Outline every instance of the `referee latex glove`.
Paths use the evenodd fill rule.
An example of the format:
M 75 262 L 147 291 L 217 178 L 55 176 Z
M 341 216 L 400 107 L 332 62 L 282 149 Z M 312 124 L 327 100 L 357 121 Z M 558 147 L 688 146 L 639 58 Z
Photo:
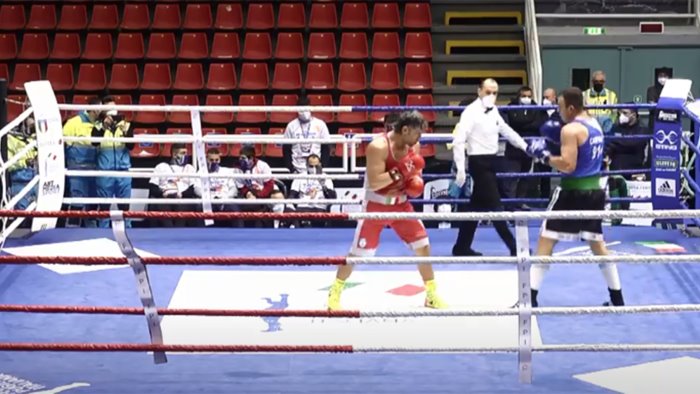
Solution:
M 547 163 L 551 154 L 547 148 L 547 145 L 545 139 L 540 138 L 534 140 L 528 145 L 527 150 L 527 154 L 534 158 L 539 162 L 543 163 Z
M 464 170 L 458 170 L 456 174 L 455 180 L 455 184 L 460 187 L 464 186 L 464 185 L 466 182 L 466 171 Z

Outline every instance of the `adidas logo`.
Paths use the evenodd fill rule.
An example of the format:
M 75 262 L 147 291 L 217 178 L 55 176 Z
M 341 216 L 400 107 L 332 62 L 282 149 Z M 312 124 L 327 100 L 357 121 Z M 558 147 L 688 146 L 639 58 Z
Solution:
M 675 196 L 675 182 L 672 182 L 668 180 L 665 180 L 657 186 L 656 194 L 662 196 Z

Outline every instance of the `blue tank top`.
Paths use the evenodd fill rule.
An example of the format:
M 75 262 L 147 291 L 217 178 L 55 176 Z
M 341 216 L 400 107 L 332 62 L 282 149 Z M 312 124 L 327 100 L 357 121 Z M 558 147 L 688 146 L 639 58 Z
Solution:
M 572 178 L 579 178 L 592 176 L 600 174 L 603 162 L 604 150 L 604 135 L 601 127 L 595 118 L 577 118 L 573 121 L 584 125 L 588 131 L 588 137 L 584 143 L 578 147 L 578 151 L 577 162 L 575 171 L 570 174 L 565 175 L 565 177 Z

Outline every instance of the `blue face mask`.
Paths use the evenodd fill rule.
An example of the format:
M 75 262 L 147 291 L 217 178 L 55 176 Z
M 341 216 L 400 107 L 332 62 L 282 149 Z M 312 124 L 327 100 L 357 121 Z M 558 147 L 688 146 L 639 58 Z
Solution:
M 214 173 L 219 171 L 220 167 L 220 163 L 218 162 L 211 162 L 209 163 L 208 164 L 208 170 L 210 173 Z
M 187 160 L 187 156 L 185 155 L 181 155 L 183 156 L 173 156 L 171 160 L 172 164 L 180 166 L 184 166 L 185 165 Z
M 244 156 L 243 156 L 239 158 L 239 166 L 242 171 L 245 171 L 252 170 L 254 166 L 254 159 L 250 158 L 250 159 Z

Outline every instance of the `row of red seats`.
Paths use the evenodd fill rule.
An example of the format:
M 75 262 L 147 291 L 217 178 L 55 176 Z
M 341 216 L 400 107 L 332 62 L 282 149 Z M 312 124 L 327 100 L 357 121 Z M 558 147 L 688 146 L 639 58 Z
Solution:
M 233 63 L 214 63 L 209 66 L 209 72 L 206 81 L 201 63 L 181 63 L 177 65 L 173 83 L 170 65 L 166 63 L 149 63 L 144 66 L 142 79 L 139 81 L 139 71 L 136 64 L 114 64 L 111 69 L 111 76 L 108 83 L 105 64 L 81 64 L 78 73 L 77 81 L 74 82 L 74 73 L 72 65 L 52 63 L 47 66 L 46 77 L 56 91 L 100 91 L 107 88 L 111 90 L 130 90 L 139 89 L 152 91 L 167 90 L 200 90 L 206 88 L 210 90 L 229 90 L 238 88 L 244 90 L 298 90 L 302 88 L 313 90 L 331 90 L 336 89 L 347 92 L 358 92 L 368 88 L 381 91 L 405 89 L 410 90 L 432 90 L 433 80 L 431 63 L 407 63 L 404 70 L 403 83 L 401 83 L 398 63 L 372 63 L 371 79 L 368 86 L 365 65 L 361 63 L 341 63 L 338 68 L 337 83 L 333 63 L 309 63 L 306 68 L 306 79 L 302 78 L 301 63 L 275 63 L 272 81 L 271 82 L 267 63 L 242 63 L 239 80 Z M 39 64 L 16 64 L 10 85 L 10 90 L 21 91 L 25 82 L 43 79 Z M 0 77 L 10 80 L 7 65 L 0 63 Z
M 145 143 L 136 144 L 130 155 L 137 158 L 171 157 L 171 144 Z M 283 158 L 282 145 L 274 144 L 255 144 L 256 155 L 271 158 Z M 205 143 L 205 149 L 215 148 L 219 150 L 224 157 L 237 157 L 240 153 L 241 144 Z M 421 155 L 427 158 L 435 156 L 435 144 L 421 144 Z M 359 128 L 340 128 L 337 133 L 346 136 L 364 134 L 366 130 Z M 235 128 L 234 134 L 242 135 L 249 134 L 262 134 L 261 128 Z M 168 128 L 165 134 L 176 135 L 192 135 L 192 129 L 176 128 Z M 217 135 L 226 134 L 226 129 L 216 128 L 203 128 L 203 135 Z M 150 128 L 139 128 L 134 130 L 135 135 L 144 134 L 159 134 L 158 129 Z M 364 157 L 367 143 L 356 144 L 356 157 Z M 343 144 L 337 143 L 332 151 L 333 156 L 342 157 L 343 153 Z M 280 135 L 284 134 L 284 128 L 270 128 L 266 134 L 273 135 Z M 372 133 L 382 133 L 385 129 L 375 128 Z M 187 144 L 188 154 L 192 154 L 192 144 Z
M 119 33 L 116 44 L 116 50 L 113 49 L 113 36 L 109 33 L 87 33 L 83 52 L 79 33 L 60 33 L 55 35 L 53 49 L 50 48 L 48 35 L 43 33 L 25 33 L 19 51 L 15 34 L 0 34 L 0 61 L 17 59 L 22 60 L 88 60 L 92 61 L 117 60 L 169 60 L 177 58 L 187 60 L 226 59 L 267 60 L 272 58 L 284 60 L 300 60 L 304 58 L 304 37 L 302 33 L 279 33 L 276 37 L 275 50 L 273 54 L 271 35 L 266 32 L 246 33 L 241 53 L 238 33 L 214 33 L 210 52 L 207 33 L 183 33 L 178 47 L 174 33 L 154 33 L 150 35 L 147 50 L 142 33 Z M 340 49 L 336 51 L 336 37 L 334 33 L 320 32 L 309 34 L 307 52 L 308 59 L 332 59 L 355 60 L 368 59 L 370 55 L 368 38 L 365 32 L 349 32 L 341 34 Z M 371 58 L 381 60 L 394 60 L 401 57 L 401 47 L 398 32 L 375 32 L 371 46 Z M 411 59 L 432 58 L 432 40 L 430 32 L 410 32 L 405 34 L 403 57 Z
M 97 30 L 113 30 L 119 28 L 126 30 L 168 30 L 189 29 L 194 30 L 211 29 L 233 30 L 243 28 L 255 30 L 284 29 L 326 29 L 330 28 L 355 29 L 377 28 L 381 29 L 416 28 L 422 29 L 431 27 L 432 21 L 429 3 L 409 3 L 405 5 L 402 21 L 398 3 L 374 3 L 371 21 L 369 15 L 368 4 L 363 2 L 343 2 L 340 22 L 338 22 L 337 6 L 333 3 L 316 3 L 312 4 L 307 24 L 305 5 L 301 3 L 282 3 L 276 16 L 273 3 L 250 3 L 244 18 L 242 3 L 218 4 L 215 18 L 209 4 L 187 4 L 183 19 L 178 5 L 168 4 L 157 4 L 151 19 L 148 3 L 126 4 L 120 21 L 117 5 L 93 5 L 91 18 L 88 23 L 88 13 L 86 5 L 63 5 L 59 20 L 54 4 L 32 5 L 28 20 L 23 5 L 4 5 L 0 7 L 0 30 L 82 30 L 86 28 Z

